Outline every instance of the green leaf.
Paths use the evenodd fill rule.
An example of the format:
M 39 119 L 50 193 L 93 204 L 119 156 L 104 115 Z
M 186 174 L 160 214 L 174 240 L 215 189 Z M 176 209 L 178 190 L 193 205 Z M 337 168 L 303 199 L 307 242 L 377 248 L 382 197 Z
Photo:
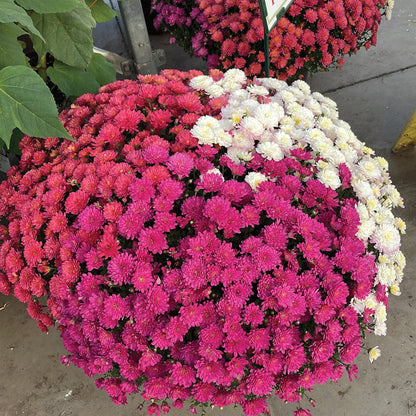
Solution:
M 11 0 L 0 0 L 0 23 L 20 23 L 23 27 L 27 28 L 30 32 L 42 38 L 42 36 L 39 32 L 34 25 L 32 20 L 25 10 L 17 5 Z
M 10 142 L 9 150 L 10 152 L 15 154 L 16 155 L 21 155 L 21 150 L 20 152 L 19 144 L 21 140 L 24 135 L 19 129 L 15 128 L 13 131 Z
M 57 109 L 53 97 L 48 88 L 39 76 L 31 69 L 25 66 L 8 66 L 0 71 L 0 121 L 0 136 L 9 147 L 13 130 L 17 128 L 27 135 L 44 138 L 49 137 L 60 137 L 73 140 L 63 126 L 59 119 Z
M 18 65 L 26 65 L 27 61 L 26 57 L 23 52 L 22 45 L 18 42 L 17 38 L 21 35 L 27 33 L 14 23 L 7 23 L 5 24 L 0 24 L 0 68 L 7 66 Z
M 42 34 L 46 41 L 48 51 L 57 59 L 69 65 L 84 68 L 86 68 L 90 63 L 93 51 L 93 41 L 91 28 L 96 24 L 89 9 L 81 9 L 79 8 L 66 13 L 39 14 L 35 12 L 30 12 L 35 25 Z
M 41 14 L 54 13 L 65 12 L 70 11 L 76 8 L 86 7 L 85 2 L 81 0 L 15 0 L 18 4 L 28 10 L 32 10 Z
M 116 16 L 118 16 L 118 13 L 104 2 L 104 0 L 99 0 L 95 2 L 95 0 L 86 0 L 87 5 L 88 5 L 91 10 L 93 18 L 99 23 L 102 23 L 110 20 Z
M 93 53 L 92 59 L 90 64 L 87 69 L 94 77 L 100 85 L 105 85 L 115 81 L 116 79 L 116 71 L 113 65 L 106 60 L 105 57 L 97 53 Z
M 83 69 L 73 67 L 65 64 L 59 61 L 55 61 L 53 67 L 49 67 L 47 70 L 47 74 L 53 83 L 55 83 L 63 93 L 69 97 L 77 97 L 85 93 L 97 93 L 100 86 L 94 77 L 93 74 Z

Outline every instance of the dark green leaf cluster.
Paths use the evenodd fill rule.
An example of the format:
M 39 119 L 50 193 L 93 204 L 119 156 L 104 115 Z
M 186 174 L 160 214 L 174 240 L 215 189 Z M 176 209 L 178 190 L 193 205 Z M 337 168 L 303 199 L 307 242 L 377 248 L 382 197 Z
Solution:
M 107 84 L 115 80 L 115 69 L 100 55 L 93 52 L 92 28 L 99 22 L 105 22 L 118 14 L 102 0 L 0 0 L 0 145 L 9 148 L 15 144 L 12 140 L 19 140 L 22 133 L 42 138 L 55 136 L 72 139 L 58 118 L 58 109 L 68 104 L 76 97 L 86 93 L 96 93 L 101 85 Z

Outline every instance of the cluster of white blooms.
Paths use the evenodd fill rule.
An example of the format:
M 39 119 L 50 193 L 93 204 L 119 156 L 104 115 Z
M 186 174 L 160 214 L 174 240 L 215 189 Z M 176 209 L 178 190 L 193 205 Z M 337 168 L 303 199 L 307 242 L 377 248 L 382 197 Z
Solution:
M 394 7 L 394 0 L 387 0 L 385 12 L 386 18 L 387 20 L 391 20 L 393 7 Z
M 357 209 L 360 219 L 358 238 L 378 251 L 376 284 L 381 283 L 393 294 L 399 295 L 405 260 L 400 248 L 400 234 L 405 234 L 405 223 L 392 214 L 392 208 L 404 205 L 399 193 L 391 182 L 388 172 L 388 162 L 383 158 L 374 156 L 374 152 L 356 137 L 347 123 L 339 119 L 336 102 L 317 92 L 312 93 L 308 84 L 300 80 L 296 81 L 290 86 L 284 82 L 270 78 L 258 79 L 254 82 L 247 81 L 243 71 L 233 69 L 226 72 L 223 79 L 214 82 L 210 76 L 199 76 L 190 81 L 194 89 L 203 90 L 213 98 L 225 93 L 228 97 L 227 105 L 223 108 L 219 119 L 208 116 L 201 117 L 191 131 L 201 144 L 218 144 L 227 148 L 227 154 L 235 163 L 243 163 L 251 160 L 255 152 L 267 159 L 277 161 L 290 156 L 291 149 L 299 147 L 310 151 L 315 161 L 316 177 L 327 186 L 335 190 L 339 189 L 342 182 L 339 171 L 339 164 L 345 164 L 352 174 L 351 185 L 358 198 Z M 385 334 L 385 305 L 377 302 L 375 295 L 371 294 L 365 301 L 353 299 L 352 303 L 358 312 L 363 312 L 365 306 L 374 310 L 375 334 Z M 255 190 L 259 183 L 269 178 L 259 173 L 250 173 L 245 179 Z

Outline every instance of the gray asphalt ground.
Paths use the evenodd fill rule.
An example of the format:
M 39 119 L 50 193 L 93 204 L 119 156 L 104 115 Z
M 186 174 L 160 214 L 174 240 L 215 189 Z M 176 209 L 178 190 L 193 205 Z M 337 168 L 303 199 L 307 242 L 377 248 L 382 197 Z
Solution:
M 369 336 L 368 341 L 369 346 L 379 345 L 382 356 L 371 365 L 364 351 L 357 360 L 360 372 L 357 380 L 351 384 L 345 376 L 337 383 L 329 383 L 317 387 L 312 395 L 318 404 L 312 413 L 317 416 L 416 416 L 416 286 L 415 281 L 416 261 L 415 257 L 416 227 L 416 149 L 411 149 L 401 154 L 391 154 L 391 148 L 416 107 L 416 5 L 414 0 L 396 0 L 392 21 L 381 23 L 377 47 L 348 58 L 342 69 L 319 74 L 307 79 L 313 90 L 321 92 L 337 101 L 341 118 L 350 123 L 355 134 L 389 162 L 391 177 L 405 200 L 406 208 L 397 213 L 407 222 L 407 233 L 403 240 L 402 247 L 408 262 L 401 288 L 402 296 L 391 298 L 387 321 L 388 329 L 386 337 Z M 92 415 L 109 416 L 141 416 L 146 413 L 137 411 L 138 398 L 133 396 L 126 407 L 115 407 L 105 392 L 96 389 L 93 380 L 86 377 L 81 370 L 72 366 L 68 368 L 61 364 L 59 358 L 65 351 L 57 331 L 53 330 L 46 334 L 41 333 L 32 319 L 26 313 L 25 306 L 13 298 L 0 295 L 0 306 L 7 305 L 0 313 L 0 416 L 88 416 Z M 190 58 L 176 45 L 169 45 L 169 35 L 151 35 L 152 48 L 165 48 L 168 61 L 165 67 L 187 70 L 193 68 L 206 70 L 204 61 Z M 99 25 L 94 32 L 96 46 L 121 54 L 126 53 L 117 25 L 113 22 Z M 291 416 L 295 406 L 284 404 L 277 399 L 271 399 L 270 404 L 272 416 Z M 216 409 L 208 412 L 206 416 L 242 416 L 241 410 L 229 408 L 222 410 Z M 172 411 L 171 416 L 188 415 L 184 409 Z

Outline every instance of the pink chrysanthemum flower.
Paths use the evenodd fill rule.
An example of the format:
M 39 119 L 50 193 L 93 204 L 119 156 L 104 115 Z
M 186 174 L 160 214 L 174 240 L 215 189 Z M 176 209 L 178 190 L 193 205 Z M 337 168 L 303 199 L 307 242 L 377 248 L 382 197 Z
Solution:
M 24 250 L 24 256 L 26 261 L 29 266 L 35 266 L 39 263 L 40 263 L 44 255 L 44 251 L 43 251 L 41 242 L 39 242 L 34 240 L 30 240 L 26 242 Z
M 191 171 L 194 167 L 193 158 L 189 155 L 185 153 L 176 153 L 170 156 L 166 166 L 176 175 L 180 178 L 188 176 Z
M 152 228 L 144 228 L 139 235 L 139 241 L 140 245 L 148 250 L 153 253 L 161 253 L 168 248 L 168 246 L 165 235 L 160 231 L 156 229 Z
M 178 384 L 185 387 L 190 387 L 195 380 L 195 369 L 194 371 L 191 367 L 184 365 L 183 365 L 179 362 L 177 362 L 172 365 L 171 370 L 171 378 Z
M 141 112 L 138 111 L 124 110 L 119 111 L 114 120 L 115 124 L 119 129 L 127 131 L 133 133 L 138 130 L 138 124 L 145 119 L 144 118 Z
M 78 214 L 83 210 L 84 210 L 87 205 L 89 199 L 89 195 L 84 191 L 80 190 L 69 194 L 65 202 L 65 208 L 68 213 L 77 214 Z
M 103 226 L 105 219 L 103 215 L 102 210 L 93 205 L 90 205 L 81 212 L 78 217 L 78 221 L 81 228 L 88 232 L 94 231 L 98 231 Z
M 154 164 L 162 163 L 163 164 L 167 162 L 169 158 L 169 151 L 166 149 L 162 147 L 158 146 L 148 146 L 143 152 L 143 157 L 147 163 Z
M 253 370 L 248 378 L 247 383 L 249 390 L 257 396 L 269 395 L 274 386 L 275 380 L 274 376 L 265 370 Z
M 114 283 L 121 285 L 130 282 L 133 272 L 135 268 L 135 261 L 132 255 L 128 254 L 130 253 L 123 252 L 114 257 L 110 260 L 108 264 L 107 269 L 109 276 Z

